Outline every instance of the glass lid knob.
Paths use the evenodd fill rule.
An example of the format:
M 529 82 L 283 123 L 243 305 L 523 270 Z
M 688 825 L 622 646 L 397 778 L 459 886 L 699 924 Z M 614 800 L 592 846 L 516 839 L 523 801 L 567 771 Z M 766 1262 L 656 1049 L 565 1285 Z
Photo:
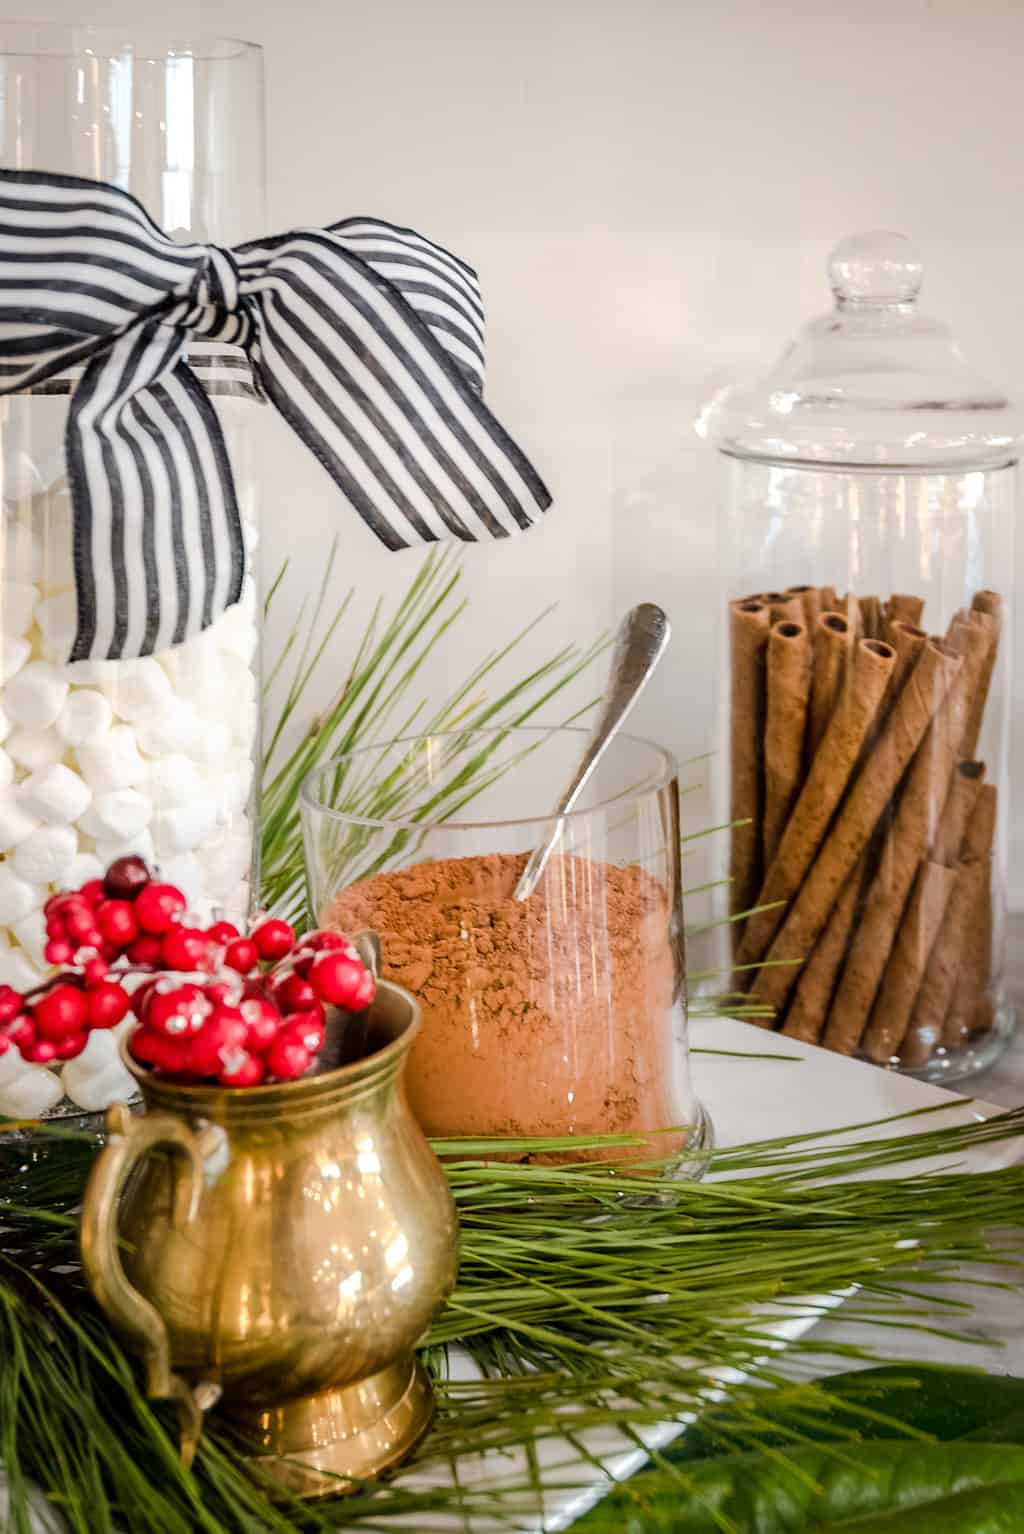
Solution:
M 922 282 L 922 262 L 915 246 L 903 234 L 887 231 L 871 231 L 850 236 L 839 243 L 830 254 L 828 265 L 829 280 L 839 306 L 911 304 L 917 297 Z

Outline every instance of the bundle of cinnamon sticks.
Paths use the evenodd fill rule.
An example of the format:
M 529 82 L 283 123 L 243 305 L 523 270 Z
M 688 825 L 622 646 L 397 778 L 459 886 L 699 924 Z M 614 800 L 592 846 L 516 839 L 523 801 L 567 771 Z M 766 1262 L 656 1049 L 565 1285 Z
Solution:
M 844 1053 L 920 1069 L 938 1048 L 952 1049 L 991 1025 L 992 864 L 997 796 L 976 753 L 1000 641 L 1002 599 L 992 591 L 977 591 L 970 608 L 956 612 L 944 636 L 929 636 L 921 626 L 924 602 L 913 595 L 839 597 L 833 588 L 803 586 L 731 602 L 731 892 L 735 984 L 772 1012 L 765 1025 Z

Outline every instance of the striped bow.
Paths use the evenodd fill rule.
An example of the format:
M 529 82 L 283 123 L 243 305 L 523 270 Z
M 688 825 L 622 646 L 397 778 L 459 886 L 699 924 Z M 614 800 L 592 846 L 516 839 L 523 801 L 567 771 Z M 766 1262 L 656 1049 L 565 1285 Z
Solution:
M 542 481 L 483 403 L 483 314 L 475 272 L 456 257 L 414 231 L 359 217 L 234 248 L 172 242 L 130 195 L 112 185 L 45 173 L 0 171 L 0 394 L 24 390 L 77 366 L 83 367 L 69 410 L 66 451 L 73 510 L 78 623 L 71 659 L 139 657 L 180 643 L 210 624 L 241 595 L 244 549 L 237 499 L 220 423 L 186 358 L 190 340 L 217 341 L 244 347 L 256 385 L 323 464 L 352 507 L 390 550 L 440 539 L 475 541 L 525 530 L 551 502 Z

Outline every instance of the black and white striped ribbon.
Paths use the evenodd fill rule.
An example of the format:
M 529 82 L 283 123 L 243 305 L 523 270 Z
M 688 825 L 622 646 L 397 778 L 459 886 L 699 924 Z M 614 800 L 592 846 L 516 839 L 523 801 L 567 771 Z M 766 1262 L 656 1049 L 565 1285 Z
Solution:
M 366 218 L 351 218 L 324 230 L 305 229 L 231 249 L 171 241 L 130 195 L 111 185 L 45 173 L 0 171 L 0 394 L 39 388 L 72 370 L 81 370 L 69 409 L 66 449 L 73 508 L 78 625 L 71 659 L 133 657 L 159 652 L 207 626 L 241 595 L 244 549 L 231 468 L 217 415 L 186 358 L 190 340 L 243 347 L 255 384 L 320 460 L 349 503 L 390 550 L 442 539 L 501 538 L 529 527 L 551 500 L 535 470 L 483 403 L 484 318 L 476 276 L 459 258 L 413 231 Z

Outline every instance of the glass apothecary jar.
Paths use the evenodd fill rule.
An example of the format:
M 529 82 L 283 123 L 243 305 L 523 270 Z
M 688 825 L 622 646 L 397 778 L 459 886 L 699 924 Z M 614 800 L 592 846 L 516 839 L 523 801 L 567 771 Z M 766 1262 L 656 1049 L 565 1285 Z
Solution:
M 425 1024 L 410 1057 L 407 1086 L 414 1113 L 428 1135 L 554 1139 L 573 1158 L 572 1140 L 595 1135 L 629 1136 L 634 1143 L 598 1153 L 631 1161 L 671 1157 L 684 1177 L 702 1171 L 711 1129 L 693 1093 L 689 1071 L 676 766 L 659 746 L 623 735 L 614 741 L 563 827 L 559 843 L 534 893 L 520 902 L 513 894 L 531 851 L 549 837 L 552 786 L 568 781 L 588 738 L 585 729 L 471 730 L 405 739 L 359 750 L 313 771 L 301 793 L 310 909 L 315 921 L 352 933 L 371 927 L 382 937 L 382 972 L 416 994 Z
M 954 1081 L 991 1063 L 1011 1036 L 1014 1015 L 1003 985 L 1009 798 L 1008 762 L 1014 517 L 1021 416 L 1003 393 L 976 378 L 946 328 L 920 311 L 921 262 L 904 236 L 872 232 L 843 241 L 829 259 L 834 309 L 805 328 L 772 371 L 754 385 L 724 389 L 705 409 L 698 429 L 720 450 L 725 488 L 722 619 L 726 632 L 721 724 L 729 768 L 720 775 L 722 819 L 733 823 L 720 874 L 729 890 L 728 954 L 720 956 L 761 1021 L 797 1038 L 936 1080 Z
M 254 797 L 259 730 L 256 432 L 263 419 L 241 349 L 208 341 L 190 345 L 187 359 L 219 416 L 235 481 L 246 548 L 242 599 L 196 637 L 176 642 L 181 621 L 161 623 L 157 648 L 142 658 L 69 661 L 77 620 L 65 438 L 69 402 L 81 368 L 0 398 L 0 981 L 24 993 L 46 975 L 43 905 L 50 893 L 98 876 L 115 857 L 138 852 L 183 890 L 198 918 L 210 920 L 216 908 L 235 921 L 248 914 L 256 864 Z M 131 193 L 174 241 L 232 245 L 263 232 L 262 50 L 247 44 L 208 37 L 12 23 L 0 25 L 0 165 L 109 182 Z M 89 239 L 83 255 L 57 269 L 73 304 L 77 284 L 100 302 L 104 267 L 117 259 L 107 240 Z M 39 1076 L 34 1100 L 0 1087 L 0 1111 L 30 1118 L 61 1099 L 62 1078 Z M 140 439 L 134 494 L 144 499 L 156 445 Z M 195 561 L 172 524 L 156 531 L 171 561 Z M 119 614 L 100 611 L 96 629 L 115 632 Z

